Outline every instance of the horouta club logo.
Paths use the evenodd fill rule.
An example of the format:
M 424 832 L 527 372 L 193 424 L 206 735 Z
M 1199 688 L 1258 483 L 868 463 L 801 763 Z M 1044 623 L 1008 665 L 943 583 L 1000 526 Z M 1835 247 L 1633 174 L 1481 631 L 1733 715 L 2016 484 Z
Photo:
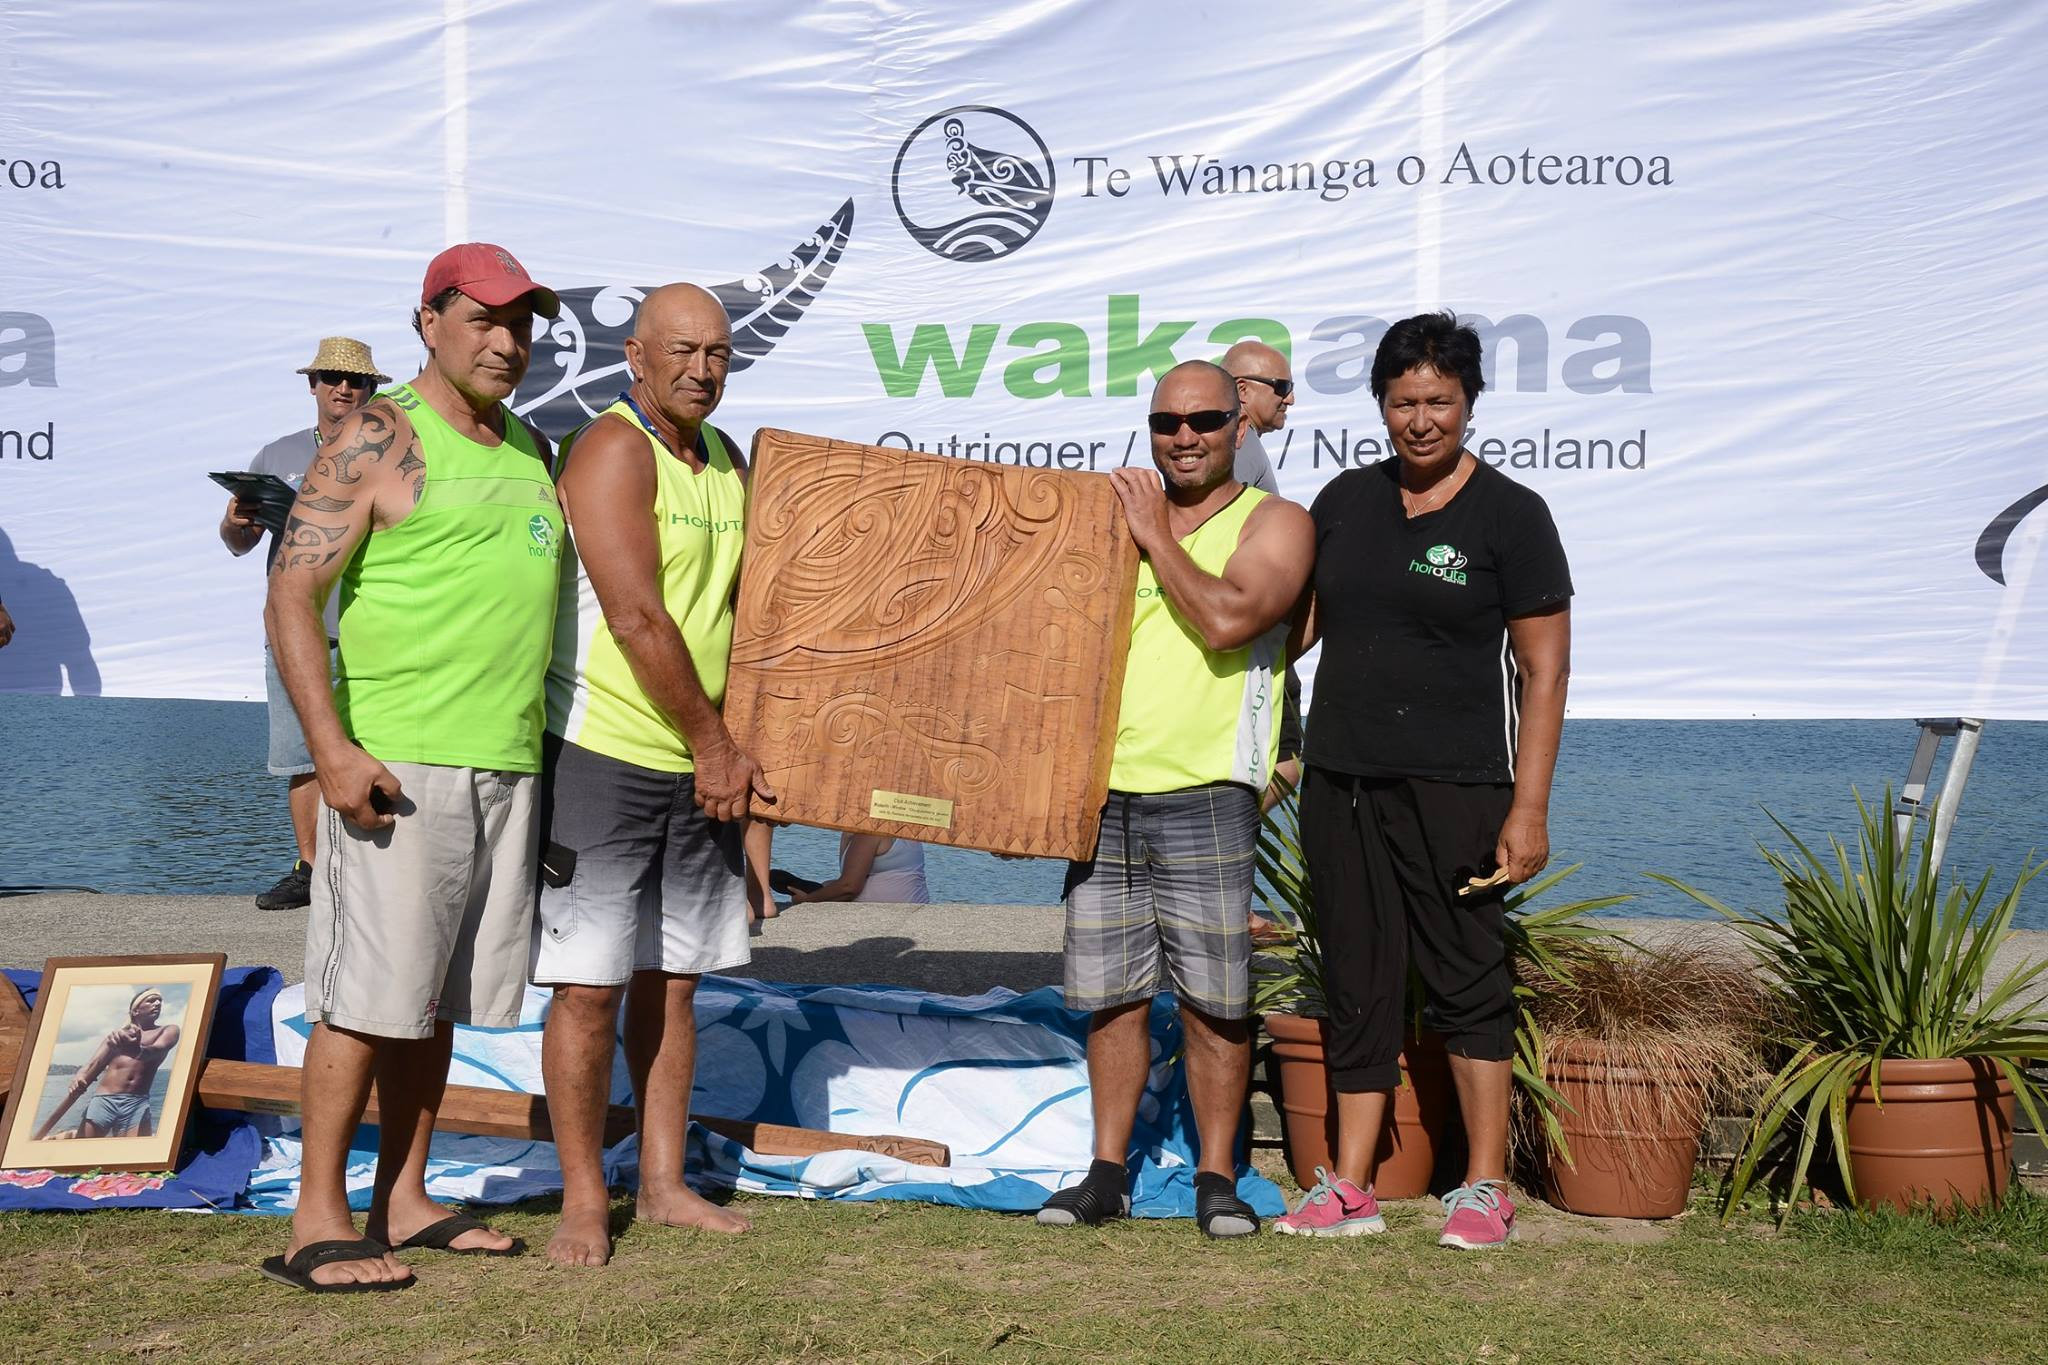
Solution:
M 1410 571 L 1439 579 L 1455 585 L 1465 585 L 1468 580 L 1463 570 L 1468 561 L 1466 556 L 1449 543 L 1441 543 L 1431 547 L 1425 552 L 1422 560 L 1411 560 Z

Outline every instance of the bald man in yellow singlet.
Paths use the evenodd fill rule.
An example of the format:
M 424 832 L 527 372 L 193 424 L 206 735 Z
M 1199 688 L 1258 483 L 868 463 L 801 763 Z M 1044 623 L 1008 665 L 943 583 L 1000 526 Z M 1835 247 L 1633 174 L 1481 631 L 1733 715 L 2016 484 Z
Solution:
M 535 933 L 532 980 L 554 991 L 544 1035 L 543 1072 L 564 1179 L 563 1217 L 547 1251 L 558 1264 L 597 1266 L 609 1260 L 608 1201 L 601 1147 L 619 1007 L 626 1004 L 626 1051 L 641 1118 L 637 1219 L 739 1234 L 750 1223 L 694 1194 L 683 1181 L 687 1120 L 694 1065 L 694 992 L 701 973 L 728 970 L 751 960 L 742 842 L 750 796 L 774 797 L 756 762 L 735 745 L 721 717 L 745 519 L 745 462 L 737 445 L 708 421 L 723 395 L 733 347 L 726 312 L 713 296 L 692 284 L 670 284 L 646 297 L 625 348 L 632 383 L 616 402 L 564 443 L 559 485 L 570 527 L 548 691 L 540 916 Z

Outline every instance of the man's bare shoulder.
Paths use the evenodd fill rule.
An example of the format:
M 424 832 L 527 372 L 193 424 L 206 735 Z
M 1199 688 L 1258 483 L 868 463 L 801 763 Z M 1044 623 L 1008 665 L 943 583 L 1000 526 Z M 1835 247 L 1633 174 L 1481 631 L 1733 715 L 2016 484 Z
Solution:
M 614 412 L 600 414 L 573 434 L 568 441 L 568 469 L 574 469 L 579 461 L 587 459 L 590 463 L 611 465 L 624 461 L 650 462 L 651 448 L 645 433 L 630 420 Z
M 381 482 L 383 477 L 411 477 L 424 468 L 415 429 L 400 405 L 382 396 L 343 419 L 333 438 L 321 447 L 312 474 L 323 481 L 341 485 L 354 485 L 369 479 Z
M 1280 495 L 1269 495 L 1250 511 L 1244 533 L 1244 538 L 1313 539 L 1314 523 L 1308 509 Z
M 652 504 L 656 478 L 651 446 L 646 436 L 635 424 L 615 414 L 605 413 L 579 430 L 569 441 L 567 455 L 556 482 L 574 502 L 571 507 L 572 517 L 579 511 L 587 514 L 605 504 L 621 510 Z

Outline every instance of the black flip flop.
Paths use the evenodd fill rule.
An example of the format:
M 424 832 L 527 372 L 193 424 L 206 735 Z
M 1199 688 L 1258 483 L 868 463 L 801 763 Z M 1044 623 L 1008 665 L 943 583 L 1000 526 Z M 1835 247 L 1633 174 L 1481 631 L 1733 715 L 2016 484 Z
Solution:
M 508 1248 L 458 1248 L 451 1245 L 455 1239 L 471 1230 L 490 1230 L 487 1224 L 466 1213 L 458 1212 L 428 1225 L 398 1244 L 398 1249 L 431 1249 L 457 1255 L 494 1257 L 511 1257 L 523 1254 L 525 1247 L 523 1240 L 515 1237 Z
M 393 1292 L 411 1287 L 415 1278 L 367 1282 L 350 1281 L 329 1283 L 313 1280 L 311 1272 L 318 1267 L 333 1263 L 374 1259 L 385 1256 L 390 1248 L 368 1237 L 354 1240 L 333 1240 L 310 1243 L 288 1258 L 274 1255 L 261 1262 L 260 1273 L 273 1280 L 314 1294 Z
M 1129 1217 L 1131 1200 L 1127 1194 L 1113 1194 L 1096 1185 L 1085 1181 L 1051 1194 L 1036 1215 L 1038 1224 L 1050 1226 L 1099 1225 L 1111 1219 Z
M 1260 1231 L 1261 1223 L 1255 1211 L 1236 1195 L 1233 1185 L 1227 1178 L 1205 1173 L 1196 1177 L 1196 1219 L 1201 1232 L 1209 1238 L 1222 1239 L 1255 1235 Z

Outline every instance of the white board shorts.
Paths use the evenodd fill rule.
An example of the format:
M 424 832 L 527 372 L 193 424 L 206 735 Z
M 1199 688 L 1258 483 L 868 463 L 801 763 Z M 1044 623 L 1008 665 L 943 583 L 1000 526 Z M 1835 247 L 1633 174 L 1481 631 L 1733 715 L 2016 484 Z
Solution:
M 438 1021 L 497 1028 L 517 1026 L 523 1003 L 535 901 L 539 778 L 533 774 L 385 761 L 404 791 L 391 827 L 366 832 L 323 804 L 307 926 L 306 1019 L 350 1031 L 390 1038 L 419 1039 L 432 1036 Z

